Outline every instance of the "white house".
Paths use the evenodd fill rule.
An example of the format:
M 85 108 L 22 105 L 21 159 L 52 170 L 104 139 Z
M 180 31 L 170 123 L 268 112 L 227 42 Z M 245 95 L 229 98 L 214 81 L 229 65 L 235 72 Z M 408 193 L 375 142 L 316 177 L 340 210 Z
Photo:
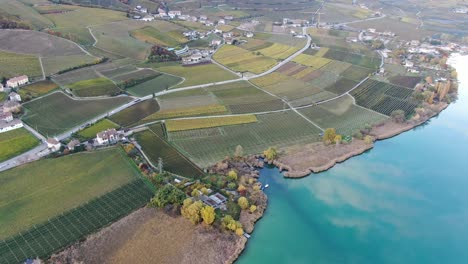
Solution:
M 23 123 L 18 119 L 14 119 L 14 120 L 8 122 L 6 121 L 0 120 L 0 133 L 6 132 L 12 130 L 23 127 Z
M 4 87 L 2 83 L 0 83 L 0 92 L 3 92 L 4 91 Z
M 5 113 L 0 113 L 0 121 L 9 122 L 13 121 L 13 116 L 11 112 L 7 112 Z
M 223 42 L 221 40 L 217 39 L 213 39 L 211 42 L 211 46 L 218 46 Z
M 208 19 L 206 15 L 201 15 L 199 18 L 200 21 L 204 21 Z
M 225 20 L 223 19 L 219 19 L 221 20 L 218 20 L 217 24 L 220 25 L 225 25 Z
M 174 19 L 174 18 L 182 15 L 181 12 L 182 11 L 176 10 L 172 10 L 168 12 L 169 17 L 172 19 Z
M 248 38 L 252 38 L 254 36 L 253 32 L 248 32 L 244 35 Z
M 15 88 L 21 85 L 25 84 L 29 81 L 28 76 L 24 75 L 16 77 L 15 77 L 8 80 L 6 84 L 6 86 L 11 88 Z
M 150 15 L 147 15 L 142 18 L 140 19 L 143 21 L 150 22 L 154 20 L 154 17 Z
M 11 101 L 21 102 L 21 96 L 18 94 L 14 92 L 11 92 L 9 95 L 10 102 Z
M 118 134 L 116 130 L 117 129 L 110 129 L 97 133 L 96 137 L 97 143 L 101 145 L 114 143 L 118 141 Z
M 61 145 L 60 141 L 57 140 L 59 139 L 53 138 L 48 138 L 46 142 L 47 143 L 47 147 L 53 151 L 58 151 L 60 149 Z
M 144 13 L 148 13 L 148 9 L 146 8 L 142 8 L 141 7 L 140 12 Z

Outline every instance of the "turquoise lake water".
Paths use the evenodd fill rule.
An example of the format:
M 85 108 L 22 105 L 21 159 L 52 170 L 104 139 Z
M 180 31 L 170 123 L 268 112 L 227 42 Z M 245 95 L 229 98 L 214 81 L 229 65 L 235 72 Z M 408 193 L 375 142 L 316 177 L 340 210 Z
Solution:
M 261 170 L 261 181 L 270 185 L 266 192 L 269 198 L 269 204 L 265 215 L 256 225 L 255 230 L 237 264 L 264 263 L 436 263 L 468 263 L 468 74 L 468 56 L 454 58 L 460 81 L 459 100 L 425 125 L 390 139 L 377 142 L 374 149 L 344 162 L 326 172 L 295 180 L 283 178 L 276 168 L 269 168 Z

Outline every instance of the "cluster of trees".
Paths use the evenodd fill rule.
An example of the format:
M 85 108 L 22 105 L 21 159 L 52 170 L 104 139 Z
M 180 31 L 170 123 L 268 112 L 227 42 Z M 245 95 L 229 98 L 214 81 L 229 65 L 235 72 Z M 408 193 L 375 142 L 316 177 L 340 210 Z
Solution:
M 399 123 L 404 123 L 406 120 L 406 115 L 404 111 L 402 110 L 395 110 L 391 113 L 391 117 L 394 122 Z
M 216 216 L 215 211 L 213 207 L 204 205 L 201 201 L 195 201 L 194 202 L 192 198 L 188 198 L 183 201 L 183 205 L 181 211 L 182 216 L 190 220 L 194 224 L 199 224 L 202 220 L 205 225 L 211 225 L 214 223 Z
M 62 70 L 61 70 L 56 74 L 61 74 L 78 69 L 82 68 L 99 64 L 103 63 L 108 61 L 108 58 L 104 57 L 102 58 L 100 58 L 90 63 L 87 63 L 79 65 Z
M 244 232 L 242 225 L 239 221 L 234 220 L 232 216 L 228 215 L 227 215 L 222 218 L 221 225 L 224 229 L 232 231 L 236 233 L 237 235 L 241 236 L 245 233 Z
M 160 62 L 177 61 L 181 59 L 172 51 L 167 50 L 167 49 L 157 45 L 156 45 L 151 48 L 150 53 L 148 60 L 151 62 Z
M 338 144 L 342 142 L 342 135 L 336 133 L 336 132 L 335 128 L 328 128 L 324 131 L 322 139 L 326 145 L 333 144 Z
M 270 160 L 271 161 L 277 158 L 278 156 L 277 149 L 274 147 L 270 147 L 262 153 L 264 154 L 264 155 L 266 159 Z
M 155 197 L 152 198 L 150 202 L 150 206 L 157 207 L 164 207 L 167 205 L 182 205 L 186 197 L 185 193 L 173 186 L 173 185 L 168 184 L 163 187 L 156 193 Z
M 11 20 L 5 19 L 0 19 L 0 29 L 31 29 L 30 26 L 24 23 Z
M 153 79 L 159 76 L 160 74 L 156 75 L 154 75 L 143 78 L 139 78 L 137 79 L 133 78 L 122 81 L 117 84 L 118 87 L 122 89 L 126 89 L 137 85 Z

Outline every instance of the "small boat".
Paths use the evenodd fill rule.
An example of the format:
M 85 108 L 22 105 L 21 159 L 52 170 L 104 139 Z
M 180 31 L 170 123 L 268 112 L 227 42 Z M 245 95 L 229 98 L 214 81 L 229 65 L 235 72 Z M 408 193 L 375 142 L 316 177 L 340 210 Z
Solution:
M 242 234 L 244 235 L 244 238 L 245 236 L 248 240 L 251 236 L 247 233 Z
M 266 183 L 265 188 L 268 188 L 269 186 L 269 184 L 267 184 Z

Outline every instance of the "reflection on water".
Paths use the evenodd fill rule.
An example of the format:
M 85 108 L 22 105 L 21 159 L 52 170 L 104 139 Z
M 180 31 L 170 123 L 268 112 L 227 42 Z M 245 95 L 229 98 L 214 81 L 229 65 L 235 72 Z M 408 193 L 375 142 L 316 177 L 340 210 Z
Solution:
M 468 76 L 460 75 L 460 99 L 437 117 L 417 129 L 388 140 L 377 142 L 375 149 L 336 166 L 329 171 L 297 180 L 284 179 L 275 168 L 262 169 L 261 181 L 271 185 L 266 191 L 269 197 L 269 206 L 265 216 L 256 226 L 255 231 L 238 263 L 441 263 L 468 263 L 468 251 L 464 249 L 468 242 L 468 195 L 468 175 L 465 170 L 468 154 Z M 457 60 L 457 72 L 466 72 L 468 68 L 468 56 Z

